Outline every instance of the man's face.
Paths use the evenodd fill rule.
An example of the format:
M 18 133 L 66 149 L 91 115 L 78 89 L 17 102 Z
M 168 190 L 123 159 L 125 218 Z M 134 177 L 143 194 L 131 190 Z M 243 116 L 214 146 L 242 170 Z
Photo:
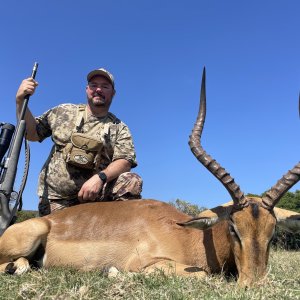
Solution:
M 86 92 L 89 105 L 95 107 L 101 107 L 109 109 L 109 107 L 112 101 L 112 99 L 115 93 L 115 91 L 111 84 L 109 80 L 102 76 L 94 76 L 89 82 L 86 88 Z

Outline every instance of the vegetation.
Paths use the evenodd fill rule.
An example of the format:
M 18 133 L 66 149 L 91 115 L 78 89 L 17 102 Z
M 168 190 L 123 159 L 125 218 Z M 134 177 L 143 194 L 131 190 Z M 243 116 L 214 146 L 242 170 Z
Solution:
M 281 248 L 288 250 L 296 250 L 300 249 L 300 233 L 295 234 L 287 232 L 277 227 L 276 230 L 273 240 L 273 246 Z M 293 192 L 287 192 L 282 198 L 277 205 L 277 207 L 298 212 L 300 213 L 300 190 L 296 190 L 293 194 Z
M 54 299 L 58 300 L 67 299 L 112 299 L 116 300 L 121 299 L 147 299 L 151 300 L 160 299 L 184 300 L 201 299 L 280 299 L 300 299 L 300 252 L 271 251 L 270 260 L 269 273 L 265 283 L 248 289 L 242 289 L 238 287 L 234 278 L 227 279 L 221 275 L 213 275 L 202 279 L 175 277 L 177 276 L 166 277 L 163 273 L 159 272 L 149 276 L 142 274 L 136 274 L 132 276 L 121 273 L 115 278 L 109 278 L 104 274 L 99 271 L 79 272 L 71 269 L 55 268 L 47 270 L 45 269 L 35 270 L 20 276 L 1 275 L 0 286 L 0 299 L 5 299 L 9 300 L 18 299 Z
M 201 212 L 207 209 L 203 207 L 199 207 L 183 200 L 178 199 L 174 201 L 176 202 L 170 202 L 169 204 L 173 205 L 176 209 L 194 217 L 198 215 Z
M 32 211 L 26 210 L 28 211 L 18 211 L 17 216 L 16 224 L 17 223 L 18 223 L 26 220 L 31 218 L 38 217 L 38 212 L 36 211 Z
M 300 213 L 300 190 L 296 190 L 295 193 L 291 192 L 287 192 L 282 198 L 277 205 L 277 207 L 278 207 L 290 210 L 295 211 Z
M 268 276 L 264 283 L 250 288 L 244 289 L 238 287 L 235 278 L 227 278 L 221 274 L 208 276 L 202 279 L 175 277 L 177 276 L 166 277 L 161 271 L 151 275 L 119 273 L 116 278 L 108 278 L 105 273 L 99 271 L 79 272 L 70 268 L 59 268 L 35 270 L 21 276 L 1 275 L 0 286 L 0 299 L 119 299 L 182 299 L 186 300 L 193 299 L 300 299 L 300 251 L 284 251 L 279 247 L 283 245 L 286 249 L 291 249 L 294 242 L 287 237 L 287 233 L 277 233 L 276 248 L 272 248 L 269 261 Z M 178 199 L 172 205 L 188 214 L 195 216 L 205 209 Z M 295 210 L 299 209 L 300 194 L 297 190 L 295 193 L 288 193 L 286 197 L 290 209 Z M 19 221 L 37 216 L 37 212 L 31 211 L 18 212 Z M 281 206 L 287 203 L 282 201 Z M 297 245 L 299 240 L 295 237 Z

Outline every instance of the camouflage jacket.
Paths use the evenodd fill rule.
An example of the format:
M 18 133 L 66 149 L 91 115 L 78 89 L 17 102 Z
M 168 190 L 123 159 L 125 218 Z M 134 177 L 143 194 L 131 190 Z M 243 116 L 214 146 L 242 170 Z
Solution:
M 36 118 L 37 124 L 37 132 L 41 142 L 50 135 L 54 143 L 50 153 L 40 173 L 38 187 L 38 196 L 50 199 L 69 199 L 76 198 L 79 191 L 84 182 L 88 180 L 92 175 L 107 167 L 113 161 L 119 159 L 125 159 L 129 161 L 134 168 L 137 164 L 134 146 L 131 134 L 128 127 L 122 122 L 110 113 L 105 117 L 86 116 L 83 120 L 81 128 L 81 132 L 97 138 L 104 137 L 105 143 L 100 153 L 100 164 L 97 170 L 89 170 L 80 168 L 67 164 L 61 149 L 65 147 L 70 141 L 72 133 L 76 131 L 76 125 L 78 122 L 78 108 L 83 105 L 63 104 L 49 110 L 42 115 Z M 105 128 L 109 130 L 103 135 L 104 124 L 110 124 Z

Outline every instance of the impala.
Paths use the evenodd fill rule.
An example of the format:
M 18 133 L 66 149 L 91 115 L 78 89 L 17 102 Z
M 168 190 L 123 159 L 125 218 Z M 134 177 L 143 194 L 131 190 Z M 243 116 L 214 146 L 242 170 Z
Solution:
M 156 200 L 133 200 L 125 202 L 101 202 L 78 205 L 54 213 L 44 217 L 31 219 L 9 227 L 0 238 L 0 272 L 7 272 L 13 274 L 20 274 L 29 270 L 32 263 L 41 267 L 70 266 L 81 270 L 100 269 L 114 267 L 121 271 L 138 272 L 150 272 L 161 269 L 167 273 L 200 277 L 206 274 L 222 272 L 237 273 L 239 285 L 249 285 L 265 277 L 271 240 L 277 224 L 292 232 L 300 232 L 300 214 L 274 207 L 280 199 L 300 179 L 300 162 L 278 181 L 262 198 L 246 197 L 229 173 L 204 151 L 201 145 L 201 136 L 204 124 L 206 111 L 205 68 L 202 78 L 199 113 L 190 138 L 189 145 L 196 158 L 220 181 L 230 194 L 233 202 L 202 212 L 195 219 L 179 211 L 172 206 Z

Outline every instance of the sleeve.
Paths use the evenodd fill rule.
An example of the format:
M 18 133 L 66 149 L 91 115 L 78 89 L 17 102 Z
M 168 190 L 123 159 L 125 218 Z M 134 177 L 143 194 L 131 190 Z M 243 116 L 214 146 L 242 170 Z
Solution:
M 55 112 L 57 111 L 57 107 L 56 107 L 47 111 L 40 116 L 35 118 L 37 123 L 36 128 L 37 133 L 39 137 L 39 142 L 41 142 L 46 138 L 52 135 L 51 120 L 52 119 L 55 117 Z
M 136 155 L 135 149 L 133 141 L 132 136 L 129 129 L 125 124 L 121 122 L 119 130 L 116 139 L 116 143 L 115 141 L 113 156 L 112 161 L 114 161 L 118 159 L 125 159 L 131 163 L 132 167 L 133 168 L 137 166 Z

